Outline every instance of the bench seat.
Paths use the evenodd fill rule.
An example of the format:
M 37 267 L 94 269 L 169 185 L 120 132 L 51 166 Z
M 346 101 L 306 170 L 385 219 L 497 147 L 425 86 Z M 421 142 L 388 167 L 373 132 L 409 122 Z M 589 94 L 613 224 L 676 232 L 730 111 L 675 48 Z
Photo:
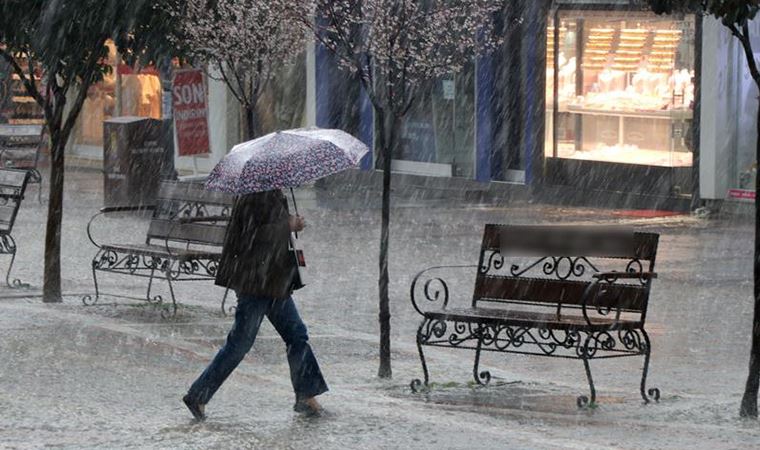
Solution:
M 162 245 L 144 244 L 125 245 L 115 244 L 104 244 L 101 249 L 108 251 L 113 251 L 119 253 L 127 253 L 135 255 L 177 259 L 181 261 L 198 259 L 213 260 L 218 260 L 221 256 L 221 251 L 209 251 L 194 249 L 188 249 L 176 247 L 170 247 L 168 252 L 167 247 Z
M 606 318 L 593 318 L 594 326 L 589 326 L 584 318 L 580 315 L 545 313 L 534 311 L 519 311 L 479 307 L 473 308 L 444 309 L 428 311 L 424 314 L 431 319 L 475 323 L 491 323 L 522 326 L 526 327 L 569 330 L 583 330 L 592 329 L 598 326 L 604 329 L 608 329 L 614 325 L 618 329 L 632 329 L 641 326 L 640 321 L 620 319 L 615 321 L 614 317 Z
M 84 294 L 81 301 L 86 305 L 97 304 L 100 294 L 97 273 L 101 272 L 138 277 L 148 278 L 147 290 L 143 298 L 127 297 L 150 302 L 157 306 L 164 305 L 162 296 L 153 294 L 154 279 L 165 280 L 170 294 L 172 312 L 176 315 L 177 307 L 173 283 L 183 281 L 214 281 L 221 258 L 228 218 L 235 201 L 231 195 L 207 191 L 202 184 L 182 182 L 161 181 L 155 203 L 104 207 L 87 224 L 87 234 L 91 241 L 98 249 L 92 260 L 92 272 L 95 295 Z M 147 211 L 152 211 L 144 243 L 118 243 L 118 235 L 110 234 L 106 244 L 102 244 L 93 239 L 92 226 L 98 216 L 110 216 L 116 222 L 123 213 L 133 213 L 143 217 Z M 227 313 L 225 305 L 227 294 L 225 289 L 221 307 L 223 313 Z M 162 307 L 161 314 L 165 315 L 169 310 Z
M 596 402 L 596 392 L 589 361 L 638 356 L 644 359 L 639 390 L 644 403 L 661 398 L 659 389 L 646 387 L 652 346 L 645 328 L 651 285 L 657 274 L 654 270 L 659 234 L 621 228 L 557 225 L 541 226 L 486 224 L 477 264 L 439 265 L 427 268 L 415 276 L 410 287 L 411 305 L 423 318 L 417 330 L 416 341 L 424 378 L 411 380 L 411 389 L 416 390 L 429 386 L 429 374 L 423 346 L 475 351 L 472 372 L 476 384 L 487 385 L 491 379 L 490 372 L 480 370 L 481 352 L 487 352 L 578 359 L 583 362 L 590 394 L 577 396 L 578 407 L 586 407 Z M 471 291 L 465 286 L 452 291 L 447 278 L 462 280 L 462 270 L 473 271 L 474 284 Z M 448 304 L 456 298 L 466 302 Z

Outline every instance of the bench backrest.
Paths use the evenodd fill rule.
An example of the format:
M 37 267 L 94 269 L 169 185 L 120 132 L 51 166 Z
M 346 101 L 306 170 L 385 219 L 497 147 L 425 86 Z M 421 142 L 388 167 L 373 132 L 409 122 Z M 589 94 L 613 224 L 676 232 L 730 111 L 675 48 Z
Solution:
M 580 314 L 581 302 L 584 291 L 592 281 L 592 274 L 599 272 L 615 271 L 636 272 L 653 272 L 659 236 L 654 233 L 631 232 L 629 240 L 623 245 L 586 246 L 584 254 L 573 254 L 573 245 L 558 245 L 550 236 L 555 230 L 560 236 L 564 227 L 532 227 L 488 224 L 485 228 L 473 298 L 473 306 L 501 307 L 551 311 Z M 619 280 L 613 284 L 601 283 L 589 294 L 596 302 L 588 305 L 589 309 L 605 314 L 611 309 L 621 313 L 634 313 L 641 321 L 645 320 L 651 281 L 637 279 Z M 512 243 L 520 249 L 512 255 L 508 243 Z
M 5 169 L 0 169 L 0 231 L 8 233 L 12 231 L 19 208 L 22 201 L 28 180 L 29 172 L 25 170 Z
M 196 183 L 164 181 L 160 184 L 156 207 L 150 223 L 147 238 L 149 244 L 154 240 L 163 242 L 170 241 L 208 246 L 219 246 L 223 244 L 227 225 L 227 221 L 191 223 L 178 223 L 178 219 L 185 218 L 216 216 L 229 216 L 232 208 L 234 197 L 229 194 L 209 191 L 205 189 L 202 183 Z

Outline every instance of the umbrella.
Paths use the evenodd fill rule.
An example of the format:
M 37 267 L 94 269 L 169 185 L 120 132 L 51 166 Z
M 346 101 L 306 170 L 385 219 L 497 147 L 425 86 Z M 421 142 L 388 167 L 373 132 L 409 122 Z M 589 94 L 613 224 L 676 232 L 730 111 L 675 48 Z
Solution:
M 357 139 L 341 130 L 313 128 L 304 128 L 274 132 L 254 140 L 239 144 L 214 167 L 206 182 L 206 188 L 240 195 L 271 190 L 297 187 L 309 182 L 340 172 L 356 165 L 369 150 L 367 146 Z

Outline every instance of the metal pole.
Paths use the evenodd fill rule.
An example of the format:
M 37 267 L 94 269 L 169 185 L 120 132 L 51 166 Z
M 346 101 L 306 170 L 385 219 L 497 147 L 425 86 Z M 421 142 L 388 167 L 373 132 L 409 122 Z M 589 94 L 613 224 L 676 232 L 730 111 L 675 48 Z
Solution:
M 296 214 L 297 216 L 298 214 L 298 210 L 295 197 L 293 188 L 290 188 L 290 190 L 293 202 L 294 210 Z
M 299 215 L 296 201 L 293 188 L 291 186 L 290 190 L 292 198 L 293 203 L 294 211 L 297 217 Z M 298 234 L 299 233 L 295 232 L 295 237 L 298 238 Z

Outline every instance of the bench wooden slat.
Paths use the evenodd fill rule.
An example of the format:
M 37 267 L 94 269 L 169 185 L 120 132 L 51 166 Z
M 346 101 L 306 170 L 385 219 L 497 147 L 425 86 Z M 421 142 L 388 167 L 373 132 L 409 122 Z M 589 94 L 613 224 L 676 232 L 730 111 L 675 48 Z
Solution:
M 656 255 L 659 235 L 654 233 L 635 232 L 633 237 L 634 243 L 632 251 L 627 255 L 617 255 L 611 256 L 598 251 L 591 249 L 583 255 L 573 255 L 576 256 L 581 256 L 603 258 L 633 258 L 650 261 L 654 261 Z M 501 251 L 501 233 L 515 233 L 519 236 L 526 233 L 535 233 L 534 227 L 511 225 L 506 225 L 486 224 L 482 244 L 482 250 Z M 559 255 L 551 255 L 547 254 L 547 256 L 561 256 Z
M 162 182 L 159 188 L 159 192 L 158 196 L 159 200 L 171 200 L 195 203 L 213 204 L 222 205 L 232 205 L 234 196 L 225 193 L 206 190 L 201 183 L 163 182 Z
M 25 183 L 28 175 L 28 171 L 22 170 L 2 169 L 0 172 L 0 187 L 5 186 L 16 188 L 22 187 Z
M 168 250 L 165 245 L 151 245 L 109 244 L 102 247 L 105 250 L 128 253 L 130 254 L 164 258 L 189 259 L 219 259 L 221 256 L 221 250 L 213 250 L 209 251 L 171 247 Z
M 197 223 L 181 224 L 176 221 L 166 220 L 157 220 L 155 219 L 151 221 L 148 232 L 148 239 L 167 239 L 175 241 L 185 241 L 198 244 L 217 246 L 223 245 L 226 229 L 226 223 L 222 223 L 218 225 L 201 223 Z
M 0 206 L 0 224 L 6 224 L 6 225 L 11 223 L 15 217 L 16 212 L 17 208 L 12 201 L 12 206 L 8 205 Z
M 35 160 L 37 151 L 36 147 L 23 148 L 21 147 L 14 147 L 12 148 L 8 148 L 2 149 L 2 153 L 0 153 L 0 158 L 7 160 L 11 160 L 15 161 L 20 160 Z
M 476 281 L 474 295 L 478 302 L 498 301 L 503 302 L 514 301 L 553 304 L 581 305 L 583 293 L 590 282 L 548 279 L 537 279 L 479 275 Z M 612 284 L 598 283 L 590 293 L 589 307 L 596 306 L 618 308 L 637 312 L 643 310 L 647 297 L 647 291 L 645 287 L 631 284 Z M 604 293 L 598 296 L 601 289 Z
M 13 137 L 7 136 L 0 138 L 0 148 L 4 148 L 17 147 L 23 146 L 35 148 L 40 144 L 41 140 L 38 134 L 35 136 L 15 136 Z
M 501 309 L 479 308 L 461 308 L 457 309 L 446 309 L 430 311 L 427 316 L 447 320 L 478 323 L 508 323 L 514 325 L 555 329 L 579 329 L 588 328 L 588 324 L 582 316 L 563 314 L 559 315 L 555 313 L 528 311 L 514 311 Z M 636 327 L 640 323 L 635 320 L 616 320 L 612 317 L 596 317 L 592 318 L 594 325 L 602 327 L 616 325 L 622 329 Z

